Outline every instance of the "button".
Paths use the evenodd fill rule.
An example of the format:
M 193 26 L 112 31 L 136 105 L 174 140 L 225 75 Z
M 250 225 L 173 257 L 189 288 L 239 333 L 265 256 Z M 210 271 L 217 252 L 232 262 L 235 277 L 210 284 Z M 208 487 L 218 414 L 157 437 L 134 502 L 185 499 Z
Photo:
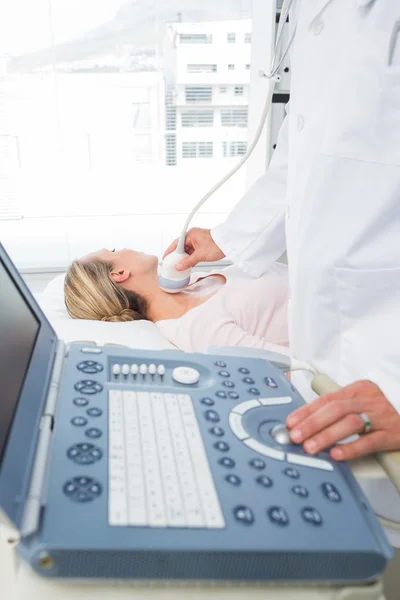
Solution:
M 217 462 L 222 466 L 223 466 L 227 468 L 231 468 L 235 467 L 235 461 L 229 457 L 223 457 Z
M 249 461 L 249 465 L 254 468 L 258 470 L 263 470 L 265 467 L 266 466 L 264 461 L 262 459 L 256 458 Z
M 102 391 L 103 387 L 102 385 L 92 380 L 85 380 L 79 382 L 74 386 L 76 390 L 84 394 L 86 394 L 91 395 L 99 392 Z
M 229 372 L 225 370 L 221 370 L 220 372 L 219 370 L 219 375 L 222 377 L 226 378 L 230 377 L 230 373 Z
M 284 526 L 288 525 L 289 521 L 289 518 L 286 511 L 281 507 L 277 506 L 273 506 L 267 510 L 267 513 L 271 521 L 272 522 L 280 526 Z
M 229 451 L 230 447 L 229 446 L 226 442 L 223 441 L 219 441 L 214 444 L 214 448 L 222 452 L 226 452 Z
M 79 452 L 78 448 L 74 447 L 71 447 L 67 452 L 67 456 L 70 458 L 75 458 L 77 455 L 78 457 Z
M 67 482 L 64 486 L 64 491 L 67 495 L 71 495 L 75 493 L 77 491 L 77 487 L 74 483 L 70 482 Z
M 263 474 L 263 475 L 258 476 L 255 481 L 256 481 L 256 483 L 262 487 L 267 488 L 268 488 L 272 487 L 273 483 L 272 479 L 268 476 Z
M 310 31 L 316 36 L 320 35 L 324 28 L 324 21 L 321 19 L 314 19 L 309 28 Z
M 263 398 L 259 399 L 260 404 L 264 406 L 269 406 L 282 405 L 289 404 L 292 402 L 292 398 L 289 396 L 285 397 L 267 398 Z
M 128 364 L 123 364 L 121 368 L 121 370 L 122 374 L 126 377 L 128 376 L 130 372 L 130 368 Z
M 233 392 L 232 391 L 228 392 L 228 397 L 235 400 L 239 399 L 239 394 L 237 392 Z
M 148 369 L 147 365 L 143 363 L 144 364 L 141 364 L 139 368 L 139 372 L 142 376 L 146 376 L 148 371 Z M 177 368 L 180 369 L 182 368 Z M 179 375 L 178 376 L 179 378 Z
M 230 380 L 225 380 L 224 382 L 223 380 L 223 385 L 228 388 L 234 388 L 235 386 L 234 382 Z
M 248 507 L 244 505 L 239 505 L 233 509 L 233 513 L 237 521 L 238 521 L 246 525 L 251 525 L 254 521 L 254 515 L 251 509 Z
M 298 479 L 300 476 L 300 474 L 298 470 L 290 467 L 287 468 L 283 470 L 285 471 L 283 471 L 285 475 L 293 479 Z
M 89 490 L 92 494 L 96 495 L 100 495 L 102 490 L 101 486 L 97 483 L 93 483 L 89 488 Z
M 154 375 L 156 374 L 157 370 L 157 369 L 156 365 L 152 363 L 152 364 L 149 365 L 148 370 L 149 374 L 153 376 Z
M 82 353 L 91 354 L 101 354 L 102 352 L 103 351 L 99 348 L 93 347 L 85 347 L 80 350 Z
M 229 474 L 225 477 L 225 481 L 226 481 L 232 485 L 238 487 L 241 483 L 241 481 L 240 477 L 234 474 Z
M 214 426 L 216 427 L 212 427 L 209 431 L 211 434 L 215 436 L 220 437 L 224 436 L 224 432 L 225 433 L 223 428 L 218 426 Z
M 86 411 L 89 416 L 93 417 L 97 417 L 102 415 L 102 411 L 101 409 L 96 407 L 91 407 L 93 408 L 90 408 Z
M 76 495 L 76 497 L 77 501 L 82 502 L 88 502 L 93 500 L 93 496 L 88 492 L 86 491 L 79 491 Z
M 259 395 L 260 393 L 258 389 L 254 387 L 248 389 L 248 393 L 252 395 Z
M 77 406 L 81 406 L 80 407 L 86 406 L 89 402 L 86 398 L 79 398 L 81 397 L 73 399 L 73 403 Z
M 249 435 L 242 425 L 242 419 L 241 415 L 231 412 L 229 416 L 229 425 L 234 435 L 240 440 L 247 439 Z
M 251 400 L 249 400 L 241 403 L 235 406 L 232 410 L 236 413 L 242 415 L 252 409 L 260 406 L 260 403 L 255 399 Z
M 74 480 L 79 486 L 85 486 L 92 482 L 92 479 L 84 476 L 79 476 L 81 477 L 75 477 Z
M 273 427 L 270 432 L 271 437 L 272 437 L 275 442 L 282 445 L 286 445 L 291 443 L 289 432 L 284 424 L 278 424 Z
M 98 460 L 102 457 L 102 453 L 100 449 L 98 448 L 92 448 L 94 449 L 90 450 L 90 455 L 93 459 Z
M 214 363 L 217 367 L 224 368 L 227 366 L 225 362 L 221 361 L 217 361 Z
M 177 382 L 181 384 L 188 385 L 194 385 L 199 381 L 200 377 L 200 373 L 196 369 L 189 367 L 176 367 L 172 373 L 172 378 Z
M 316 526 L 320 526 L 322 523 L 322 518 L 320 514 L 315 508 L 311 507 L 305 507 L 301 512 L 304 520 L 307 522 Z
M 329 471 L 333 471 L 334 469 L 331 463 L 327 461 L 320 459 L 307 456 L 293 454 L 289 453 L 287 456 L 287 461 L 290 463 L 317 469 Z
M 162 364 L 157 367 L 157 373 L 161 378 L 165 375 L 166 371 L 165 366 Z
M 114 364 L 112 367 L 112 372 L 114 376 L 118 376 L 121 372 L 121 366 L 118 364 Z
M 243 377 L 243 382 L 250 385 L 254 384 L 256 382 L 250 377 L 245 377 L 244 379 Z
M 202 399 L 201 400 L 200 402 L 204 405 L 208 406 L 212 406 L 216 403 L 211 398 L 207 397 L 206 397 Z
M 246 374 L 246 375 L 250 373 L 249 369 L 242 367 L 238 369 L 240 373 L 245 374 Z
M 284 452 L 267 446 L 263 444 L 252 438 L 247 439 L 243 441 L 248 447 L 265 456 L 277 460 L 283 461 L 285 458 L 285 454 Z
M 264 382 L 268 387 L 273 388 L 277 388 L 278 386 L 275 381 L 272 377 L 265 377 L 264 380 Z
M 81 416 L 77 416 L 71 419 L 71 423 L 76 426 L 85 426 L 87 423 L 88 422 L 86 418 Z
M 139 367 L 136 363 L 132 363 L 134 364 L 131 364 L 130 371 L 134 378 L 138 375 L 139 371 Z
M 296 485 L 292 487 L 292 489 L 293 493 L 298 496 L 304 498 L 308 497 L 309 494 L 307 489 L 304 486 L 300 485 Z
M 79 370 L 85 373 L 90 373 L 92 374 L 101 372 L 103 370 L 103 366 L 99 363 L 95 361 L 91 360 L 85 360 L 87 361 L 82 361 L 77 364 L 78 371 Z
M 300 114 L 297 119 L 297 131 L 300 132 L 303 130 L 304 126 L 304 119 Z
M 224 391 L 221 390 L 216 392 L 216 396 L 220 398 L 226 398 L 227 396 L 225 391 Z
M 219 422 L 220 418 L 217 412 L 213 410 L 209 410 L 204 413 L 206 420 L 213 422 Z
M 85 452 L 93 448 L 93 445 L 91 444 L 85 443 L 82 443 L 77 445 L 77 447 L 81 450 Z
M 85 431 L 85 435 L 90 438 L 94 439 L 98 438 L 102 436 L 102 431 L 96 428 L 90 428 Z
M 340 494 L 336 487 L 332 484 L 328 482 L 326 482 L 321 485 L 323 492 L 328 499 L 332 502 L 337 503 L 341 502 L 342 499 Z

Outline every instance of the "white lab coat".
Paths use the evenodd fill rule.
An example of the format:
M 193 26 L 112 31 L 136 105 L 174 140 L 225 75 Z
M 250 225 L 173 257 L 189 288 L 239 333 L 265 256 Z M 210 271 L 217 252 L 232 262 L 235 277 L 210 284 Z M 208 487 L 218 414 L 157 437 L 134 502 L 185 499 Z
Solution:
M 269 170 L 240 201 L 226 221 L 212 230 L 212 236 L 228 258 L 252 275 L 259 276 L 287 247 L 291 295 L 289 314 L 290 345 L 294 357 L 311 363 L 343 385 L 365 378 L 377 383 L 395 407 L 400 411 L 400 32 L 396 32 L 396 22 L 400 25 L 400 1 L 394 0 L 297 0 L 297 30 L 291 53 L 291 94 L 290 105 Z M 307 375 L 298 374 L 295 384 L 306 399 L 312 398 Z

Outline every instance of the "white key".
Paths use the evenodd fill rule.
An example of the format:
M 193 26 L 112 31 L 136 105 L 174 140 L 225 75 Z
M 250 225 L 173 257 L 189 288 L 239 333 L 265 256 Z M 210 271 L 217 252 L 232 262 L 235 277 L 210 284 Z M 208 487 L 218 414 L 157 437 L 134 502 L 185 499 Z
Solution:
M 137 364 L 133 363 L 130 368 L 131 373 L 134 377 L 138 374 L 139 370 L 139 366 Z
M 282 405 L 289 404 L 293 401 L 291 397 L 278 397 L 274 398 L 263 398 L 259 399 L 259 402 L 264 406 L 269 406 Z
M 122 373 L 125 377 L 126 376 L 129 374 L 130 370 L 130 368 L 128 364 L 123 364 L 122 367 Z
M 174 368 L 172 373 L 172 377 L 176 382 L 187 385 L 192 385 L 197 383 L 200 378 L 200 374 L 198 370 L 190 367 L 184 367 L 183 366 Z
M 234 434 L 239 440 L 243 440 L 250 437 L 248 433 L 244 428 L 242 424 L 242 419 L 241 415 L 237 414 L 238 413 L 231 412 L 229 416 L 229 425 L 231 429 Z
M 201 503 L 198 493 L 196 481 L 198 474 L 196 469 L 196 476 L 195 476 L 190 456 L 190 451 L 187 442 L 179 407 L 177 395 L 173 394 L 165 394 L 165 401 L 166 409 L 169 419 L 169 423 L 180 485 L 182 493 L 185 510 L 185 516 L 188 527 L 204 527 L 205 523 L 202 510 Z
M 112 367 L 112 372 L 114 376 L 118 376 L 121 372 L 121 368 L 119 364 L 114 364 Z
M 137 399 L 143 457 L 145 467 L 144 472 L 145 476 L 146 498 L 148 513 L 148 524 L 153 527 L 163 527 L 167 526 L 164 502 L 159 462 L 158 457 L 150 398 L 150 394 L 146 392 L 137 392 Z
M 243 441 L 248 447 L 265 456 L 273 459 L 283 461 L 285 458 L 285 453 L 265 445 L 252 438 L 247 439 Z
M 151 399 L 154 422 L 160 467 L 163 484 L 167 522 L 168 526 L 175 527 L 182 527 L 186 526 L 185 511 L 181 494 L 174 454 L 171 437 L 168 424 L 168 417 L 165 406 L 163 394 L 159 393 L 150 393 Z
M 331 463 L 321 459 L 317 458 L 294 454 L 288 453 L 287 456 L 287 460 L 289 463 L 308 467 L 318 469 L 329 471 L 333 471 L 334 469 Z
M 139 370 L 140 374 L 143 376 L 145 376 L 147 374 L 148 368 L 146 364 L 141 364 Z
M 141 448 L 140 430 L 139 426 L 136 393 L 132 391 L 123 391 L 123 397 L 124 419 L 124 426 L 126 449 L 127 493 L 128 515 L 129 525 L 138 526 L 143 526 L 147 525 L 145 483 L 143 469 L 143 460 Z
M 248 411 L 254 408 L 260 407 L 261 406 L 258 400 L 254 399 L 253 399 L 241 403 L 233 407 L 232 411 L 238 414 L 242 415 L 246 413 Z
M 152 375 L 152 376 L 156 374 L 157 369 L 155 364 L 150 364 L 148 370 L 149 374 Z
M 225 523 L 209 465 L 203 442 L 190 396 L 181 393 L 178 397 L 182 421 L 184 426 L 192 461 L 192 467 L 196 475 L 196 482 L 199 495 L 200 495 L 206 526 L 210 528 L 225 528 Z
M 125 459 L 122 404 L 122 392 L 114 390 L 110 390 L 109 395 L 109 479 L 109 524 L 113 526 L 126 526 L 128 523 L 128 518 L 126 496 L 126 482 Z

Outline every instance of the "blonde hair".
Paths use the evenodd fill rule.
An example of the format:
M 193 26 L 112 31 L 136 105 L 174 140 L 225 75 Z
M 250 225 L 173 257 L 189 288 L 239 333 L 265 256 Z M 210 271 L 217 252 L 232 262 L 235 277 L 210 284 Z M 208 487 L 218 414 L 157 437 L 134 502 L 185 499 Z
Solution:
M 110 276 L 113 267 L 112 263 L 96 260 L 83 263 L 77 261 L 73 262 L 67 272 L 64 285 L 64 294 L 67 311 L 72 318 L 77 319 L 97 320 L 115 322 L 142 320 L 148 320 L 147 303 L 143 297 L 136 293 L 125 289 L 115 283 Z

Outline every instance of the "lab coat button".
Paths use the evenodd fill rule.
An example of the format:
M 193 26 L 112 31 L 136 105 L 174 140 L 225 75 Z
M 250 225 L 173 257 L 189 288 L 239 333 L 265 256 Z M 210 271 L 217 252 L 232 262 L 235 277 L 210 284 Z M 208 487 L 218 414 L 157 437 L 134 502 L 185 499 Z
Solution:
M 300 115 L 299 114 L 297 121 L 297 131 L 300 132 L 303 130 L 304 126 L 304 118 Z

